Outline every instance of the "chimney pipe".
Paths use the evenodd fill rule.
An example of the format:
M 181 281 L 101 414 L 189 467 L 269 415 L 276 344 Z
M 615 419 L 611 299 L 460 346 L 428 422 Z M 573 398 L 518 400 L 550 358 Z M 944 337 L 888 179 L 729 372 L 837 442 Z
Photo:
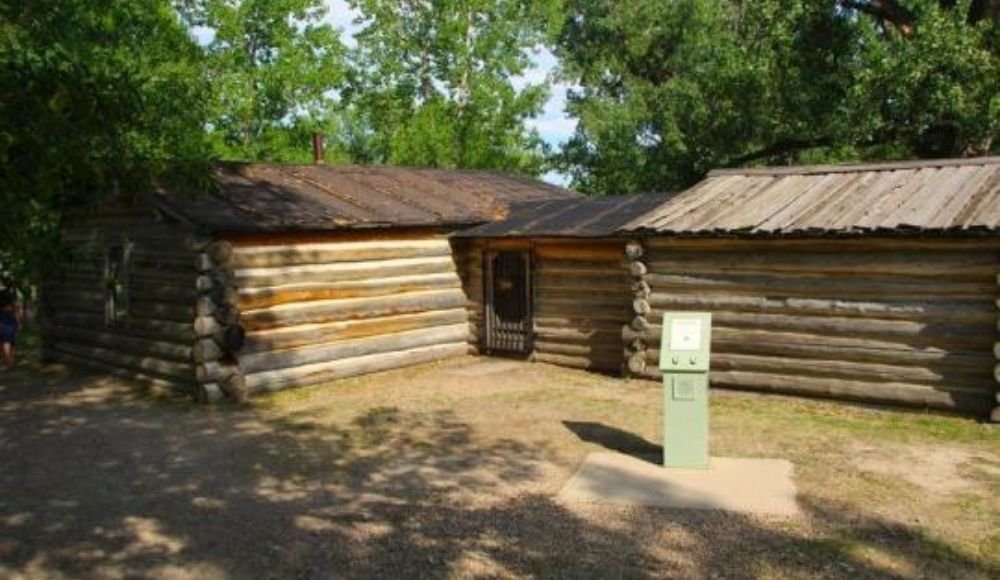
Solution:
M 324 163 L 324 138 L 322 134 L 318 132 L 314 132 L 312 137 L 313 153 L 313 163 L 317 165 Z

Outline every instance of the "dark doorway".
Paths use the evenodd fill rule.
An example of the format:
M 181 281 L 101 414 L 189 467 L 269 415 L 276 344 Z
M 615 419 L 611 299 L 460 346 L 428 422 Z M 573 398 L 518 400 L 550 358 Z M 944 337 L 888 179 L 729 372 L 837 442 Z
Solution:
M 488 251 L 486 255 L 486 349 L 488 354 L 502 353 L 520 355 L 528 355 L 531 351 L 532 325 L 531 298 L 532 294 L 530 253 L 526 251 Z

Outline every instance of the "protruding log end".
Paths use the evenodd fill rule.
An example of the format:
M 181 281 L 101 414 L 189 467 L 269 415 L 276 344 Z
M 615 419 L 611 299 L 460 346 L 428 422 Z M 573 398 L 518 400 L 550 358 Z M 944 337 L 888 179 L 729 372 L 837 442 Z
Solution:
M 650 313 L 652 309 L 647 301 L 643 299 L 634 299 L 633 302 L 633 310 L 637 315 L 644 316 Z
M 990 417 L 990 421 L 993 423 L 1000 423 L 1000 405 L 992 410 Z
M 646 360 L 644 352 L 638 352 L 633 354 L 628 358 L 627 367 L 630 372 L 637 375 L 642 374 L 646 368 Z
M 625 247 L 625 254 L 627 258 L 634 261 L 640 259 L 644 254 L 644 249 L 640 241 L 634 240 L 628 242 Z
M 195 400 L 200 403 L 206 404 L 211 403 L 216 403 L 222 401 L 225 397 L 225 395 L 217 383 L 198 384 L 195 389 Z
M 629 264 L 629 273 L 634 277 L 640 277 L 646 275 L 648 271 L 646 265 L 638 261 L 634 261 Z

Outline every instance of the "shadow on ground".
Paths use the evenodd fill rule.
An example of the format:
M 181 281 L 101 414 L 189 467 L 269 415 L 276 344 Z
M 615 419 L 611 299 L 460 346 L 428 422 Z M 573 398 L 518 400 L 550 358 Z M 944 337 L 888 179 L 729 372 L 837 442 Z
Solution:
M 837 529 L 847 529 L 900 563 L 940 560 L 942 570 L 915 570 L 913 575 L 988 576 L 993 572 L 910 528 L 805 497 L 800 503 L 811 521 L 830 530 L 821 540 L 805 536 L 802 526 L 729 514 L 560 504 L 551 495 L 531 491 L 530 483 L 545 465 L 546 448 L 521 444 L 516 438 L 480 441 L 471 426 L 448 410 L 418 413 L 398 408 L 371 408 L 344 424 L 319 424 L 304 413 L 278 415 L 247 409 L 211 409 L 178 402 L 157 402 L 92 376 L 23 369 L 0 377 L 0 449 L 5 463 L 0 479 L 0 575 L 16 577 L 340 578 L 389 577 L 418 578 L 532 576 L 548 578 L 751 577 L 777 573 L 805 577 L 903 577 L 862 560 L 852 544 L 838 540 Z M 626 452 L 649 450 L 628 433 L 576 425 L 584 438 Z

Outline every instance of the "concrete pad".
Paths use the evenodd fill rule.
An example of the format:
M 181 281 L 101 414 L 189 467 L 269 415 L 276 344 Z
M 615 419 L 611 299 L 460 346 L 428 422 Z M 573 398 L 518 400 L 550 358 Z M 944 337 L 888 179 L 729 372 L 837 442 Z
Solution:
M 588 455 L 581 466 L 560 492 L 558 498 L 565 500 L 578 500 L 602 503 L 695 509 L 712 509 L 778 516 L 794 516 L 799 513 L 796 501 L 796 490 L 792 479 L 793 465 L 786 460 L 712 457 L 709 469 L 687 469 L 665 468 L 652 461 L 617 453 L 599 452 Z

